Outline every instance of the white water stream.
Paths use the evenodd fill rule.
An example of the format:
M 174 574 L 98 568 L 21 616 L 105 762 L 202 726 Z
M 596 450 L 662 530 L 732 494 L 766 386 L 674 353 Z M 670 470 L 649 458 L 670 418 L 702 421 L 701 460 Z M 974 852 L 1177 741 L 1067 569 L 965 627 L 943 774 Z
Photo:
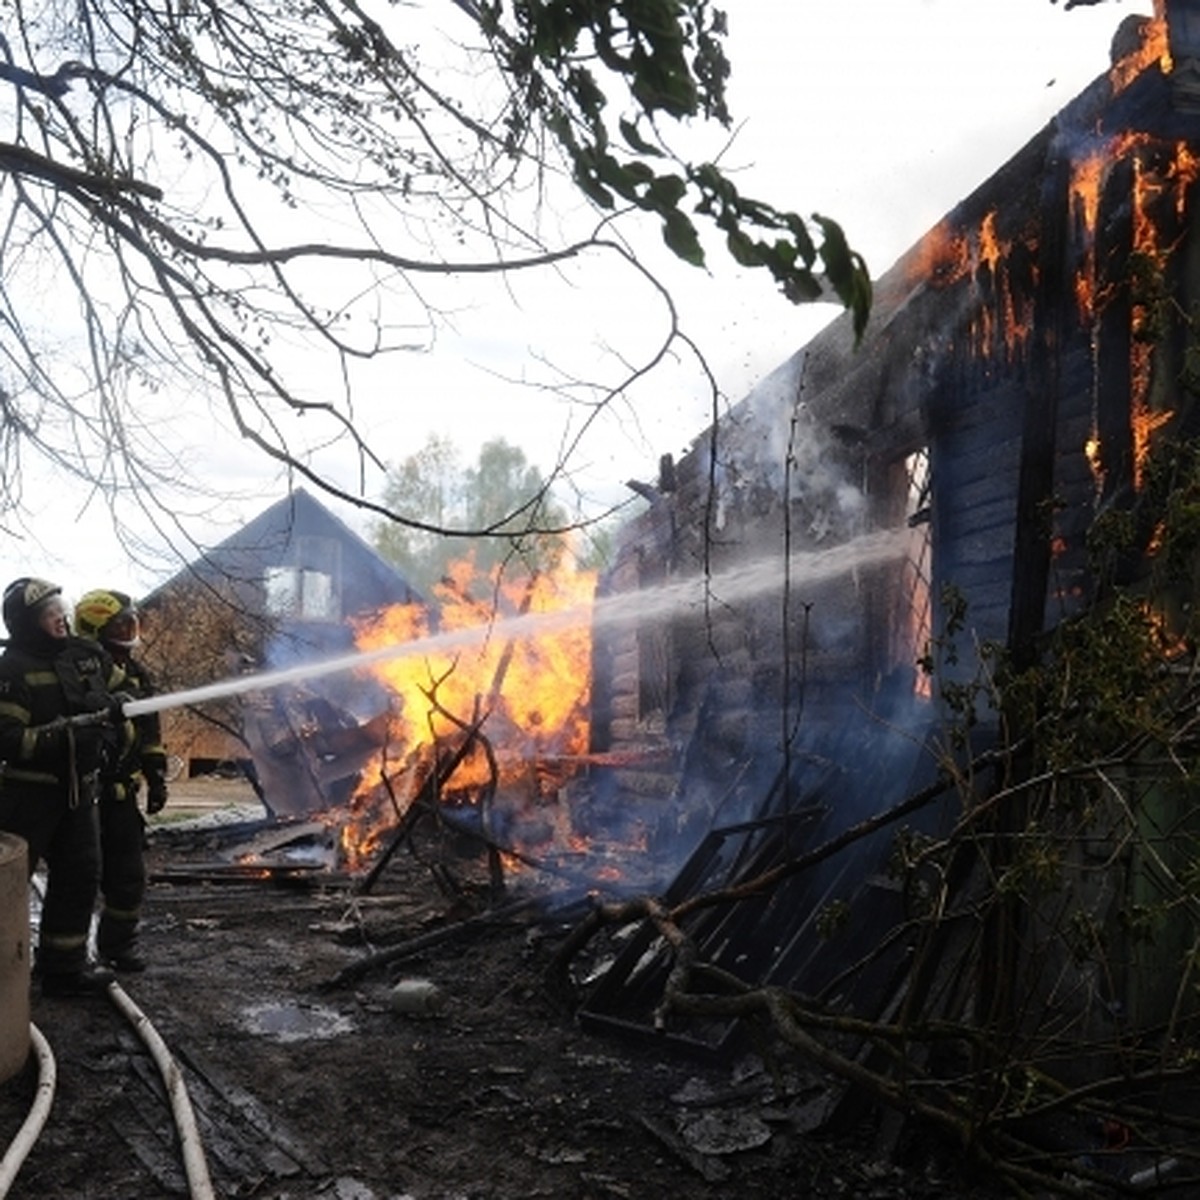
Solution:
M 659 618 L 695 610 L 707 603 L 730 604 L 779 590 L 787 583 L 793 590 L 903 556 L 911 550 L 913 534 L 907 527 L 866 534 L 831 549 L 793 554 L 788 564 L 777 555 L 747 563 L 717 575 L 693 577 L 654 588 L 621 594 L 554 612 L 529 614 L 500 619 L 477 627 L 434 634 L 423 638 L 267 672 L 242 675 L 193 688 L 131 701 L 122 708 L 126 718 L 363 668 L 385 661 L 452 651 L 479 645 L 494 637 L 515 638 L 532 637 L 589 622 L 595 630 L 629 621 Z

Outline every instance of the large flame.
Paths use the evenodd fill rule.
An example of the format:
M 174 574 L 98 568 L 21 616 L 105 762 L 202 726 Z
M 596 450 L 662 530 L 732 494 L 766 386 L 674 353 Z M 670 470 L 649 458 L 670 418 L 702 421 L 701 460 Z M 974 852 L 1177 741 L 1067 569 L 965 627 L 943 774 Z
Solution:
M 1156 0 L 1156 15 L 1144 23 L 1140 43 L 1136 48 L 1113 64 L 1109 72 L 1109 79 L 1114 95 L 1119 93 L 1147 68 L 1157 62 L 1166 75 L 1173 69 L 1168 43 L 1168 30 L 1162 0 Z
M 926 280 L 935 287 L 944 288 L 956 283 L 969 275 L 972 269 L 972 257 L 970 244 L 965 236 L 954 231 L 948 220 L 943 220 L 925 236 L 915 249 L 911 270 L 915 279 Z
M 1084 324 L 1094 324 L 1110 300 L 1123 293 L 1113 282 L 1098 278 L 1095 239 L 1101 194 L 1113 168 L 1126 159 L 1129 163 L 1132 210 L 1132 253 L 1152 291 L 1154 280 L 1163 273 L 1183 234 L 1165 241 L 1159 222 L 1171 212 L 1184 228 L 1188 191 L 1200 173 L 1200 160 L 1185 142 L 1159 142 L 1142 133 L 1125 133 L 1114 137 L 1074 161 L 1071 186 L 1071 204 L 1082 246 L 1081 261 L 1075 277 L 1075 294 Z M 1131 303 L 1130 378 L 1130 425 L 1133 454 L 1133 485 L 1140 490 L 1155 431 L 1170 422 L 1174 411 L 1154 406 L 1152 396 L 1155 307 L 1152 294 L 1135 294 Z M 1099 488 L 1104 485 L 1104 451 L 1097 437 L 1094 420 L 1092 434 L 1084 449 Z
M 949 288 L 965 281 L 982 296 L 971 323 L 969 331 L 973 351 L 983 357 L 990 357 L 1002 339 L 1004 351 L 1011 360 L 1023 349 L 1032 326 L 1032 299 L 1014 285 L 1009 266 L 1015 241 L 1001 237 L 998 228 L 998 213 L 993 209 L 986 213 L 976 229 L 958 232 L 945 219 L 922 240 L 911 264 L 911 270 L 938 289 Z M 1025 248 L 1033 248 L 1025 237 Z
M 1075 276 L 1075 293 L 1081 316 L 1086 321 L 1090 321 L 1096 310 L 1095 253 L 1094 237 L 1097 221 L 1101 189 L 1108 161 L 1107 147 L 1081 156 L 1073 161 L 1070 188 L 1070 203 L 1072 215 L 1078 225 L 1084 248 L 1083 258 Z
M 1164 244 L 1158 227 L 1153 220 L 1155 201 L 1164 196 L 1171 201 L 1176 216 L 1183 217 L 1188 190 L 1198 175 L 1198 160 L 1186 143 L 1178 142 L 1163 168 L 1153 169 L 1135 157 L 1134 190 L 1134 250 L 1158 273 L 1163 271 L 1169 258 L 1182 238 L 1182 233 L 1171 244 Z M 1131 416 L 1134 448 L 1134 484 L 1140 491 L 1154 431 L 1168 422 L 1174 414 L 1169 410 L 1153 410 L 1150 399 L 1152 352 L 1151 338 L 1135 337 L 1131 360 L 1132 400 Z M 1153 317 L 1150 307 L 1145 301 L 1135 304 L 1133 316 L 1135 335 L 1150 327 Z
M 538 768 L 542 759 L 564 760 L 585 755 L 589 739 L 588 711 L 591 670 L 591 609 L 596 574 L 566 565 L 532 577 L 516 578 L 502 572 L 480 573 L 469 560 L 456 563 L 435 591 L 436 618 L 423 605 L 393 605 L 356 629 L 356 644 L 362 651 L 419 641 L 436 630 L 439 635 L 467 629 L 478 634 L 461 648 L 387 659 L 371 667 L 394 697 L 395 722 L 384 774 L 396 805 L 405 810 L 429 776 L 437 755 L 462 742 L 466 729 L 477 727 L 490 752 L 485 754 L 482 742 L 460 760 L 440 788 L 461 795 L 493 782 L 502 787 L 520 779 L 536 790 L 545 773 Z M 381 826 L 395 825 L 395 810 L 367 799 L 381 785 L 381 776 L 366 778 L 341 838 L 350 865 L 360 863 L 377 841 Z M 519 637 L 506 635 L 504 618 L 523 616 Z M 540 633 L 536 614 L 557 614 Z M 563 622 L 563 612 L 578 613 L 578 621 Z

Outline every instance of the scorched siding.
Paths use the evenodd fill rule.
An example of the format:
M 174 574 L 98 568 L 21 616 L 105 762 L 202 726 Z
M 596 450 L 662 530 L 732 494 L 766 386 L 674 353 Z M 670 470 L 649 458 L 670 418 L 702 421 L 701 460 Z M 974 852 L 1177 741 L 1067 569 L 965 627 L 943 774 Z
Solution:
M 1161 273 L 1185 312 L 1190 311 L 1200 257 L 1190 217 L 1194 184 L 1171 163 L 1200 162 L 1196 130 L 1169 109 L 1167 86 L 1155 65 L 1126 86 L 1103 76 L 927 234 L 878 281 L 872 317 L 862 344 L 856 347 L 848 316 L 837 319 L 695 442 L 672 471 L 672 484 L 622 533 L 612 588 L 640 586 L 629 564 L 639 555 L 660 567 L 660 582 L 737 572 L 740 565 L 828 548 L 897 522 L 904 505 L 896 483 L 907 455 L 927 454 L 932 470 L 931 525 L 915 514 L 915 527 L 931 535 L 930 634 L 943 632 L 942 590 L 951 586 L 966 602 L 966 627 L 958 636 L 957 678 L 974 675 L 973 647 L 999 642 L 1019 656 L 1058 621 L 1094 597 L 1086 534 L 1103 506 L 1131 506 L 1136 467 L 1133 409 L 1142 402 L 1162 414 L 1178 407 L 1177 429 L 1197 424 L 1177 384 L 1186 353 L 1177 343 L 1163 345 L 1139 399 L 1137 374 L 1139 306 L 1130 280 L 1147 248 L 1146 222 L 1158 221 L 1176 256 Z M 682 758 L 696 733 L 719 744 L 729 763 L 779 756 L 788 711 L 812 731 L 836 727 L 845 716 L 894 702 L 896 690 L 920 693 L 911 640 L 903 662 L 907 573 L 897 563 L 850 570 L 833 582 L 793 581 L 790 606 L 766 597 L 728 599 L 714 586 L 706 609 L 670 617 L 657 642 L 666 657 L 654 666 L 661 709 L 647 710 L 646 656 L 613 658 L 612 719 L 598 728 L 616 746 L 657 739 Z M 1112 159 L 1090 200 L 1088 162 L 1097 145 Z M 1098 436 L 1106 472 L 1095 474 L 1084 449 Z M 636 688 L 640 704 L 620 697 Z

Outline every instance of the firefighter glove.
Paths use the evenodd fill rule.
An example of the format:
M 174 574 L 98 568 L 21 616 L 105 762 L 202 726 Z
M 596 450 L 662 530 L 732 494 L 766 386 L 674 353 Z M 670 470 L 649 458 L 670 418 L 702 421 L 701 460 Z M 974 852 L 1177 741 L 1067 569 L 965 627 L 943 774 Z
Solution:
M 107 712 L 108 720 L 116 725 L 122 724 L 126 719 L 124 712 L 124 706 L 132 701 L 133 697 L 125 692 L 115 692 L 110 697 Z
M 148 814 L 156 814 L 164 808 L 168 799 L 168 791 L 166 783 L 161 779 L 149 779 L 147 788 L 146 810 Z

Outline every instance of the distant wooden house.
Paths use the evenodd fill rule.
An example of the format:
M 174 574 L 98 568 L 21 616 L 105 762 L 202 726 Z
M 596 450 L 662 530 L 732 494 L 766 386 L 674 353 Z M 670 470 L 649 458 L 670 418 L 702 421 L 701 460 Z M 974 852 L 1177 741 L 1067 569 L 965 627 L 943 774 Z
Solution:
M 142 601 L 144 652 L 164 692 L 216 683 L 250 672 L 267 672 L 336 658 L 354 651 L 354 622 L 390 605 L 421 602 L 406 580 L 351 528 L 305 490 L 298 488 L 196 559 Z M 267 741 L 294 754 L 297 746 L 318 729 L 325 737 L 371 719 L 387 708 L 388 699 L 369 677 L 350 671 L 327 675 L 307 693 L 301 679 L 287 687 L 167 711 L 163 713 L 165 743 L 189 775 L 246 768 L 253 762 L 260 777 L 270 757 Z M 324 784 L 307 769 L 304 778 L 287 780 L 286 790 L 298 794 L 265 796 L 272 808 L 301 812 L 317 809 Z
M 1086 539 L 1099 514 L 1117 511 L 1138 521 L 1147 456 L 1160 439 L 1193 439 L 1200 431 L 1194 372 L 1200 292 L 1200 118 L 1195 87 L 1200 50 L 1186 45 L 1189 5 L 1167 6 L 1172 24 L 1146 19 L 1124 55 L 880 277 L 866 337 L 857 346 L 849 316 L 840 316 L 699 439 L 678 462 L 665 460 L 648 508 L 622 531 L 602 602 L 637 615 L 597 630 L 593 747 L 621 764 L 611 785 L 626 802 L 660 812 L 649 820 L 665 862 L 700 852 L 746 867 L 751 851 L 732 854 L 700 840 L 716 827 L 791 811 L 825 836 L 913 795 L 936 776 L 928 736 L 948 720 L 939 689 L 978 676 L 989 644 L 1026 663 L 1049 630 L 1093 603 L 1098 591 Z M 818 991 L 844 963 L 822 949 L 818 913 L 853 899 L 855 928 L 882 929 L 885 876 L 880 858 L 848 870 L 829 864 L 790 883 L 771 950 L 760 963 L 748 946 L 767 926 L 760 911 L 741 939 L 724 923 L 717 938 L 735 971 L 752 958 L 766 977 Z M 1132 962 L 1121 962 L 1103 984 L 1074 977 L 1100 1016 L 1121 1004 L 1147 1022 L 1164 1018 L 1175 997 L 1139 984 Z M 941 654 L 933 681 L 917 666 L 953 627 L 954 655 Z M 995 714 L 981 707 L 973 733 L 982 746 L 995 731 Z M 687 878 L 712 883 L 706 860 L 689 862 Z M 1103 926 L 1119 907 L 1119 886 L 1096 919 Z M 1140 869 L 1115 856 L 1110 873 Z

